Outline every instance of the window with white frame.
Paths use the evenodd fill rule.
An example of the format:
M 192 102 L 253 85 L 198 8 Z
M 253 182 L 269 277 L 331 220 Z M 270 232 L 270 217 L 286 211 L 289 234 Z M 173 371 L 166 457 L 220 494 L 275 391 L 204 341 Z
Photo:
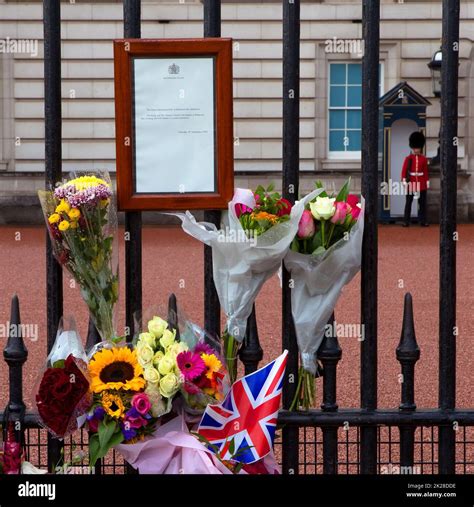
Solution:
M 355 63 L 335 62 L 329 64 L 328 123 L 328 153 L 330 158 L 358 159 L 361 154 L 361 116 L 362 94 L 362 63 Z M 379 93 L 382 94 L 382 65 L 380 65 L 380 78 Z

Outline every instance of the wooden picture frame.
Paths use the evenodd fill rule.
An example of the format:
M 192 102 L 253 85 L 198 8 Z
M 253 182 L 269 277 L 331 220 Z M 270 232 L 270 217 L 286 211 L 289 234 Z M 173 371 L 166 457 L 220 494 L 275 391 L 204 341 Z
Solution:
M 227 38 L 204 38 L 200 39 L 128 39 L 114 40 L 115 106 L 118 208 L 124 211 L 205 209 L 225 209 L 232 198 L 234 182 L 233 159 L 232 40 Z

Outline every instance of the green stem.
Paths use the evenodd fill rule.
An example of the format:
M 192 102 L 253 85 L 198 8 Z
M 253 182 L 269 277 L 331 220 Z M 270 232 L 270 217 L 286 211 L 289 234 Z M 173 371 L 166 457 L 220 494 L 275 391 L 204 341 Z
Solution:
M 325 220 L 323 219 L 321 219 L 321 237 L 322 245 L 324 248 L 325 244 Z
M 225 359 L 228 371 L 230 382 L 233 383 L 237 380 L 237 353 L 239 348 L 239 344 L 237 340 L 231 335 L 226 330 L 223 336 L 224 345 Z
M 306 411 L 314 406 L 315 390 L 313 374 L 307 371 L 302 367 L 300 367 L 298 375 L 298 382 L 295 395 L 289 409 L 291 411 L 300 409 Z
M 298 382 L 294 398 L 293 398 L 289 411 L 293 411 L 297 405 L 299 398 L 301 394 L 301 388 L 303 377 L 302 367 L 301 369 L 300 367 L 298 374 Z
M 329 235 L 327 242 L 327 245 L 325 247 L 326 249 L 329 248 L 331 239 L 335 228 L 335 224 L 333 223 L 331 223 L 331 225 Z

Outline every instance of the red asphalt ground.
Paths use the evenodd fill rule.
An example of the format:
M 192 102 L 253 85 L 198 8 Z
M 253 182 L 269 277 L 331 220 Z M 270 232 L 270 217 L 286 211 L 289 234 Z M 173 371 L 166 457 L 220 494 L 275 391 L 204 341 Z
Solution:
M 436 225 L 424 230 L 414 226 L 407 230 L 397 226 L 379 226 L 379 336 L 378 345 L 379 407 L 396 408 L 400 400 L 400 385 L 398 381 L 400 366 L 395 357 L 395 350 L 400 337 L 404 294 L 409 290 L 413 296 L 417 339 L 421 350 L 421 357 L 416 369 L 416 402 L 419 407 L 436 407 L 438 387 L 438 300 L 439 229 Z M 23 324 L 38 324 L 39 337 L 37 341 L 26 340 L 29 357 L 24 369 L 25 398 L 31 399 L 32 388 L 45 360 L 46 333 L 45 232 L 44 227 L 0 227 L 0 278 L 1 282 L 0 311 L 0 330 L 6 325 L 10 314 L 10 298 L 15 293 L 19 294 Z M 162 227 L 146 227 L 143 232 L 143 306 L 166 305 L 169 292 L 175 292 L 188 315 L 202 325 L 203 305 L 203 245 L 186 235 L 180 228 Z M 474 362 L 474 322 L 473 303 L 474 272 L 472 266 L 474 247 L 474 225 L 460 225 L 459 229 L 458 256 L 458 320 L 459 334 L 457 344 L 457 403 L 459 407 L 474 407 L 472 366 Z M 257 300 L 257 313 L 260 337 L 267 361 L 277 356 L 281 349 L 281 295 L 277 276 L 267 282 Z M 339 338 L 344 355 L 339 365 L 338 400 L 340 408 L 359 406 L 360 343 L 354 338 Z M 336 308 L 337 323 L 350 324 L 360 322 L 360 278 L 356 277 L 344 291 Z M 85 339 L 87 327 L 87 311 L 77 288 L 71 288 L 66 277 L 64 287 L 64 314 L 74 313 L 81 335 Z M 0 406 L 4 406 L 8 397 L 8 371 L 5 363 L 0 358 Z M 120 239 L 121 297 L 119 309 L 122 326 L 124 311 L 124 247 L 121 232 Z M 1 335 L 2 350 L 7 339 Z M 320 380 L 317 389 L 319 398 L 321 393 Z

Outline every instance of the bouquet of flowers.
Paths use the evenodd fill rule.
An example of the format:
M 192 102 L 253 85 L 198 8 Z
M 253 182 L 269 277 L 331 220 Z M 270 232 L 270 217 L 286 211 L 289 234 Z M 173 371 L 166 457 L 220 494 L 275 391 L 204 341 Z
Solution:
M 35 401 L 42 424 L 57 438 L 63 438 L 74 432 L 80 425 L 80 417 L 85 414 L 90 404 L 91 398 L 89 391 L 89 381 L 87 369 L 87 359 L 80 339 L 75 329 L 74 321 L 70 319 L 69 330 L 64 329 L 64 320 L 60 322 L 56 339 L 52 349 L 47 359 L 47 364 L 36 390 Z
M 88 428 L 91 433 L 89 441 L 89 465 L 93 467 L 97 460 L 105 456 L 110 448 L 122 443 L 134 443 L 153 433 L 156 421 L 152 411 L 152 404 L 148 395 L 144 391 L 146 384 L 142 367 L 138 360 L 136 351 L 131 349 L 127 346 L 121 346 L 104 343 L 93 352 L 88 367 L 91 380 L 90 388 L 93 394 L 93 402 L 87 417 Z
M 113 254 L 113 245 L 117 224 L 116 210 L 113 200 L 112 186 L 107 172 L 96 175 L 90 174 L 74 177 L 50 191 L 38 191 L 39 196 L 51 240 L 54 254 L 59 263 L 65 267 L 80 286 L 82 296 L 88 307 L 97 329 L 103 340 L 111 340 L 115 335 L 113 312 L 118 296 L 117 258 Z
M 290 202 L 286 199 L 282 198 L 278 192 L 274 192 L 274 188 L 271 184 L 266 190 L 260 184 L 256 189 L 253 195 L 253 200 L 248 193 L 249 200 L 243 194 L 241 200 L 247 202 L 246 204 L 240 202 L 235 205 L 235 213 L 241 224 L 244 231 L 249 238 L 261 235 L 275 225 L 289 220 L 292 206 Z M 238 188 L 237 192 L 241 191 Z
M 181 391 L 186 402 L 189 407 L 194 410 L 204 410 L 208 404 L 214 403 L 222 401 L 228 386 L 226 382 L 226 372 L 218 353 L 211 347 L 205 343 L 198 343 L 193 351 L 188 350 L 180 353 L 177 357 L 177 363 L 184 380 Z
M 221 341 L 212 337 L 200 327 L 187 318 L 183 312 L 179 310 L 178 326 L 180 330 L 180 339 L 187 349 L 177 356 L 178 365 L 183 381 L 181 387 L 181 392 L 185 402 L 184 408 L 189 415 L 201 415 L 208 404 L 214 404 L 222 401 L 230 388 L 228 373 L 221 355 Z
M 154 417 L 159 417 L 169 412 L 172 407 L 172 401 L 176 394 L 180 391 L 184 378 L 180 371 L 179 364 L 177 357 L 188 350 L 188 346 L 176 339 L 176 329 L 168 329 L 168 323 L 158 316 L 154 316 L 147 324 L 148 332 L 140 333 L 136 344 L 136 351 L 139 364 L 143 367 L 146 384 L 145 393 L 149 396 L 152 406 L 152 413 Z
M 316 353 L 324 337 L 327 322 L 332 314 L 343 287 L 353 278 L 360 268 L 363 231 L 363 204 L 356 195 L 349 194 L 350 180 L 348 180 L 336 196 L 330 196 L 324 190 L 314 199 L 310 199 L 301 217 L 297 233 L 284 260 L 285 266 L 291 274 L 294 285 L 291 292 L 292 313 L 302 362 L 299 376 L 297 394 L 292 406 L 298 405 L 306 409 L 312 405 L 314 397 L 314 377 L 316 373 Z M 317 187 L 322 190 L 322 185 L 318 181 Z
M 155 315 L 147 322 L 147 332 L 140 333 L 136 342 L 137 358 L 144 371 L 144 377 L 146 381 L 145 391 L 149 396 L 152 403 L 152 412 L 155 417 L 159 417 L 171 411 L 174 398 L 181 392 L 185 402 L 185 409 L 189 408 L 194 411 L 201 411 L 210 403 L 214 403 L 221 400 L 228 387 L 227 373 L 218 352 L 219 344 L 214 342 L 203 330 L 189 320 L 183 313 L 179 312 L 179 327 L 181 332 L 169 326 L 168 322 Z M 213 343 L 214 347 L 208 344 Z
M 307 202 L 320 193 L 323 189 L 317 189 L 293 206 L 270 188 L 265 190 L 260 186 L 255 193 L 247 189 L 236 189 L 233 199 L 228 206 L 228 212 L 224 213 L 220 230 L 210 223 L 197 223 L 192 213 L 176 214 L 182 221 L 183 230 L 212 248 L 213 256 L 213 276 L 220 303 L 227 317 L 226 329 L 224 333 L 224 355 L 231 382 L 235 381 L 237 372 L 237 351 L 246 333 L 247 320 L 251 313 L 254 302 L 265 281 L 276 273 L 297 231 L 299 222 Z

